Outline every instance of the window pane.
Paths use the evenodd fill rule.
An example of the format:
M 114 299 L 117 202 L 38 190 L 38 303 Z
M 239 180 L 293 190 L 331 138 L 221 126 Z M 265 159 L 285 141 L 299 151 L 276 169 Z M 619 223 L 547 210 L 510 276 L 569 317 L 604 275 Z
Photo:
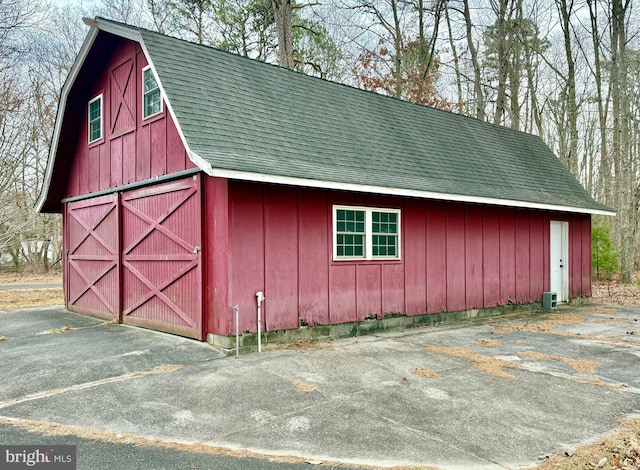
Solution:
M 98 140 L 102 138 L 101 107 L 102 102 L 102 98 L 100 97 L 90 102 L 88 107 L 89 123 L 88 136 L 89 142 L 93 142 Z
M 378 220 L 378 223 L 372 223 L 372 244 L 373 242 L 372 252 L 373 256 L 386 257 L 397 257 L 398 232 L 397 213 L 393 212 L 372 212 L 372 221 Z
M 92 121 L 99 118 L 100 116 L 100 100 L 95 100 L 97 101 L 93 101 L 90 105 L 90 120 Z
M 148 117 L 157 114 L 161 111 L 161 106 L 160 91 L 157 89 L 146 94 L 145 94 L 144 98 L 145 104 L 144 102 L 145 108 L 145 117 Z
M 100 139 L 101 138 L 101 134 L 100 121 L 98 120 L 91 123 L 90 132 L 90 141 L 92 142 Z
M 161 97 L 160 90 L 154 75 L 151 69 L 147 69 L 143 71 L 143 119 L 154 115 L 160 113 L 162 109 L 161 102 Z
M 336 257 L 365 257 L 364 239 L 365 227 L 364 221 L 365 212 L 356 210 L 338 209 L 336 212 Z
M 144 75 L 144 91 L 145 93 L 149 91 L 153 90 L 157 88 L 157 84 L 155 78 L 151 69 L 147 69 L 143 71 Z

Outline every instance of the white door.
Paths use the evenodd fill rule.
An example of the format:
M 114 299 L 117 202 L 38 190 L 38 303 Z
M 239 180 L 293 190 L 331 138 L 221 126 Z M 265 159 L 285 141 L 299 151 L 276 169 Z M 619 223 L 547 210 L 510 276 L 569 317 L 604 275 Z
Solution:
M 551 291 L 556 293 L 558 302 L 564 302 L 568 301 L 569 290 L 568 287 L 568 275 L 569 271 L 568 258 L 568 222 L 560 221 L 550 221 L 550 285 Z

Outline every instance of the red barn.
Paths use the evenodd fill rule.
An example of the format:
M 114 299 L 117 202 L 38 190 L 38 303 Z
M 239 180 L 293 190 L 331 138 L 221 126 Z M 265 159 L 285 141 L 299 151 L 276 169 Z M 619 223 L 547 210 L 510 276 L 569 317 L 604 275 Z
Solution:
M 378 95 L 127 25 L 99 18 L 87 21 L 91 28 L 62 92 L 43 190 L 36 208 L 41 212 L 63 212 L 65 293 L 67 309 L 208 341 L 225 348 L 233 344 L 235 315 L 230 306 L 239 305 L 239 330 L 254 341 L 257 328 L 257 291 L 267 296 L 262 308 L 264 330 L 293 340 L 304 329 L 322 337 L 333 327 L 305 328 L 320 325 L 341 325 L 342 331 L 356 334 L 391 317 L 404 325 L 483 314 L 493 307 L 540 303 L 544 291 L 555 291 L 560 301 L 591 295 L 591 214 L 614 214 L 611 209 L 594 201 L 539 138 L 455 114 Z

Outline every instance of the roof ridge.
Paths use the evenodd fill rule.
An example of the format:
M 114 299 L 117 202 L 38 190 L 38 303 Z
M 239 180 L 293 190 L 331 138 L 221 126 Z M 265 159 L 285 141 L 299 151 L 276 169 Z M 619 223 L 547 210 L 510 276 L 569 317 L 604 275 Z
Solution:
M 280 66 L 280 65 L 238 54 L 207 44 L 201 44 L 178 37 L 145 28 L 140 26 L 136 26 L 103 17 L 96 16 L 96 20 L 99 20 L 115 24 L 122 27 L 133 29 L 184 43 L 194 47 L 199 47 L 226 55 L 234 60 L 244 60 L 262 66 L 272 67 L 274 69 L 300 77 L 303 80 L 319 80 L 324 83 L 340 86 L 355 92 L 361 92 L 365 97 L 365 94 L 375 99 L 388 99 L 395 103 L 402 103 L 401 106 L 408 106 L 431 110 L 426 112 L 435 112 L 446 113 L 447 116 L 454 116 L 454 119 L 463 118 L 479 125 L 486 125 L 509 132 L 514 132 L 520 135 L 526 135 L 543 140 L 539 135 L 515 129 L 488 121 L 484 121 L 472 116 L 423 104 L 413 102 L 399 98 L 369 90 L 364 89 L 347 83 L 340 82 L 312 75 L 308 75 L 300 71 Z

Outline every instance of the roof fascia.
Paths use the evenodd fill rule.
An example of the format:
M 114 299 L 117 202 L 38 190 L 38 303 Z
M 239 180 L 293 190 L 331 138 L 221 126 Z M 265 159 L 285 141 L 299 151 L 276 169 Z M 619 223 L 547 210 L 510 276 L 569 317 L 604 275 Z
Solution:
M 35 205 L 35 210 L 39 212 L 43 209 L 45 201 L 48 197 L 55 160 L 57 153 L 62 125 L 66 111 L 67 102 L 69 93 L 75 82 L 79 73 L 82 68 L 99 32 L 98 28 L 92 25 L 81 47 L 77 57 L 61 90 L 59 106 L 57 113 L 51 145 L 41 193 Z
M 288 177 L 220 169 L 214 169 L 210 172 L 207 172 L 210 176 L 258 182 L 326 189 L 371 193 L 395 196 L 413 197 L 423 199 L 432 199 L 480 204 L 515 207 L 597 215 L 615 216 L 617 212 L 597 209 L 583 208 L 567 206 L 520 201 L 483 197 L 451 194 L 395 188 L 326 181 Z

